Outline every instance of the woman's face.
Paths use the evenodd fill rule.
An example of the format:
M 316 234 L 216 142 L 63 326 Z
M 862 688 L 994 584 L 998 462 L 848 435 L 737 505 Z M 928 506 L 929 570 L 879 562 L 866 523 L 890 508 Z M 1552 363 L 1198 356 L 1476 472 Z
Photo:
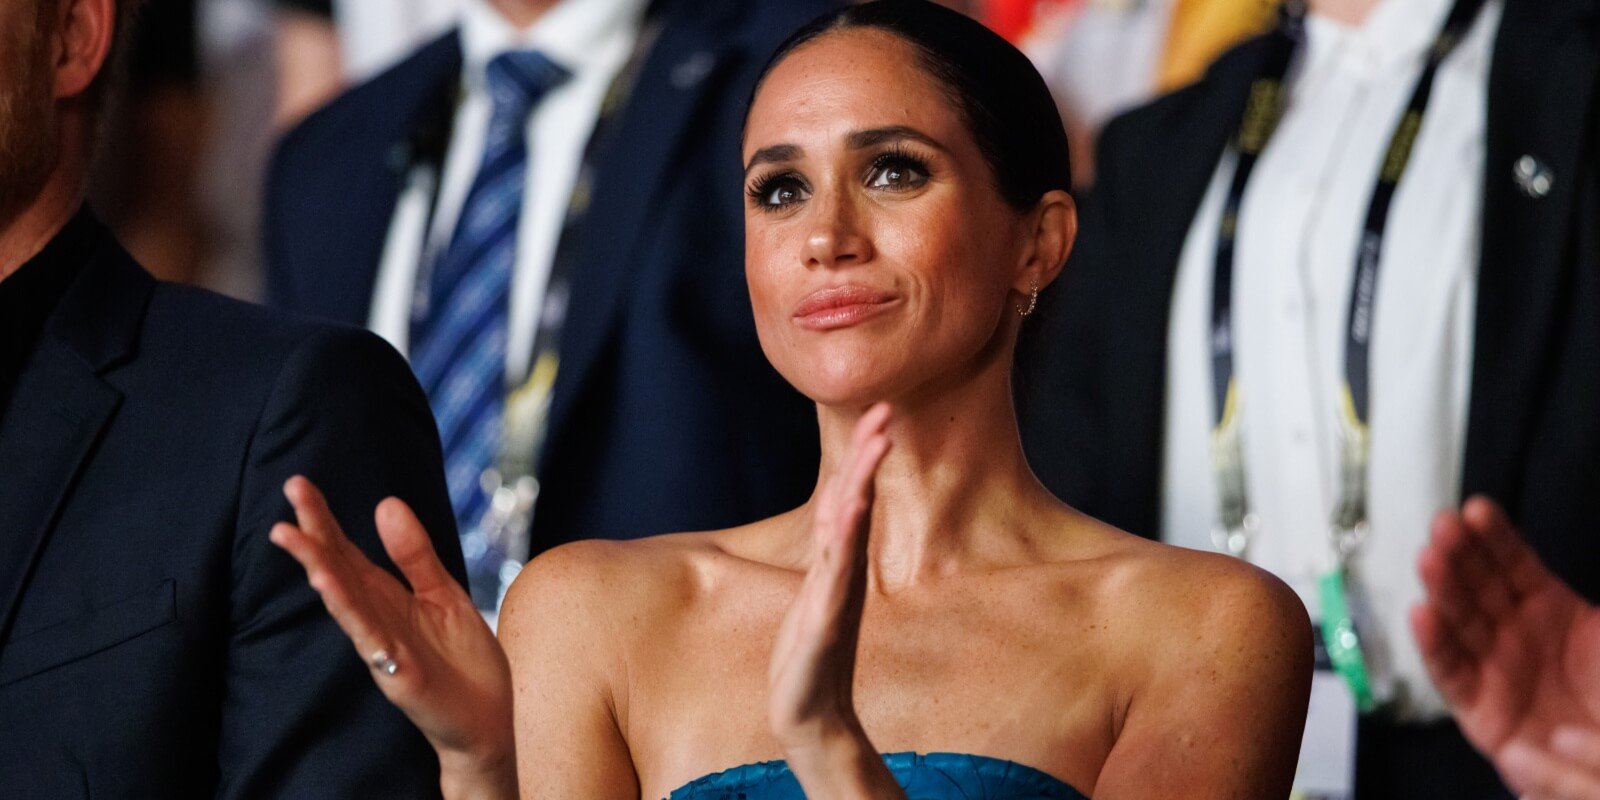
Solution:
M 1032 218 L 1006 205 L 961 113 L 935 78 L 921 70 L 912 47 L 888 32 L 853 29 L 824 35 L 794 51 L 771 71 L 755 98 L 747 122 L 743 155 L 746 166 L 746 272 L 759 335 L 767 356 L 783 376 L 813 400 L 829 405 L 858 405 L 908 395 L 933 381 L 956 377 L 999 352 L 1009 361 L 1011 328 L 1032 250 Z

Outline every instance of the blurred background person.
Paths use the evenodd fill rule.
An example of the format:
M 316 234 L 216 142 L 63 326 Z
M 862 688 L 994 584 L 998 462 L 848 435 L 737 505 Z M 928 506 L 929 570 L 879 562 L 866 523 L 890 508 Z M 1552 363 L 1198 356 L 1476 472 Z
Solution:
M 193 283 L 201 280 L 206 239 L 197 190 L 202 163 L 196 156 L 208 142 L 210 114 L 202 86 L 196 0 L 155 0 L 145 5 L 128 46 L 126 86 L 109 110 L 105 128 L 117 134 L 104 138 L 103 157 L 97 161 L 92 190 L 97 208 L 130 250 L 160 278 Z
M 350 86 L 367 80 L 409 56 L 414 50 L 445 32 L 458 21 L 462 0 L 272 0 L 275 10 L 273 23 L 278 86 L 277 117 L 285 128 Z
M 331 4 L 331 10 L 337 26 L 343 73 L 351 83 L 364 81 L 401 61 L 418 47 L 446 31 L 457 22 L 464 0 L 293 0 L 299 2 Z
M 1411 610 L 1412 629 L 1429 670 L 1470 742 L 1488 757 L 1519 796 L 1557 800 L 1600 800 L 1600 607 L 1586 601 L 1548 569 L 1518 535 L 1503 510 L 1487 498 L 1474 497 L 1459 511 L 1442 511 L 1433 523 L 1431 538 L 1419 557 L 1417 567 L 1426 589 L 1425 601 Z
M 831 3 L 661 0 L 467 0 L 460 26 L 313 115 L 285 138 L 271 170 L 264 214 L 269 298 L 279 306 L 372 328 L 408 354 L 437 414 L 476 602 L 491 610 L 521 561 L 575 537 L 623 537 L 724 526 L 792 507 L 806 497 L 817 468 L 815 413 L 762 359 L 743 285 L 739 136 L 756 69 L 785 35 Z
M 974 0 L 958 4 L 1022 47 L 1047 79 L 1072 137 L 1075 182 L 1082 188 L 1093 183 L 1093 142 L 1101 127 L 1112 117 L 1163 92 L 1175 90 L 1196 81 L 1215 58 L 1236 43 L 1270 29 L 1280 0 Z
M 134 253 L 162 278 L 200 284 L 236 297 L 255 300 L 262 297 L 259 225 L 264 171 L 270 150 L 280 133 L 349 86 L 380 72 L 456 22 L 460 0 L 149 0 L 131 45 L 126 89 L 107 113 L 108 132 L 90 191 L 106 221 Z
M 1112 121 L 1101 138 L 1097 186 L 1083 205 L 1084 232 L 1061 287 L 1041 299 L 1042 324 L 1021 372 L 1025 442 L 1043 480 L 1070 503 L 1123 528 L 1179 544 L 1238 553 L 1286 578 L 1333 637 L 1309 724 L 1301 772 L 1328 793 L 1358 797 L 1506 797 L 1494 772 L 1453 726 L 1408 634 L 1404 611 L 1424 591 L 1412 570 L 1432 514 L 1477 491 L 1501 498 L 1536 552 L 1583 597 L 1600 596 L 1600 542 L 1570 533 L 1600 515 L 1600 378 L 1592 366 L 1600 345 L 1600 132 L 1596 126 L 1597 9 L 1594 0 L 1313 0 L 1308 18 L 1228 52 L 1200 82 Z

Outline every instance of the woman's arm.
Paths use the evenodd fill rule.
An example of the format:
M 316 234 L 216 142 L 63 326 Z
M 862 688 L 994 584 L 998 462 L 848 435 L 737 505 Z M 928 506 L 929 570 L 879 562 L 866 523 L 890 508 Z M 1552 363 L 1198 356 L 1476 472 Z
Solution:
M 1096 800 L 1157 797 L 1283 799 L 1291 788 L 1307 710 L 1313 663 L 1311 630 L 1303 604 L 1287 586 L 1263 572 L 1229 563 L 1223 568 L 1189 571 L 1184 584 L 1199 587 L 1182 598 L 1151 605 L 1170 613 L 1176 606 L 1178 621 L 1147 625 L 1131 657 L 1141 676 L 1127 704 L 1118 736 L 1092 793 Z
M 631 581 L 607 580 L 607 568 L 616 562 L 606 554 L 613 542 L 580 542 L 553 549 L 530 562 L 508 591 L 499 622 L 499 636 L 511 663 L 518 777 L 521 798 L 639 798 L 640 790 L 612 691 L 625 678 L 618 636 L 610 623 L 609 610 L 627 602 L 620 594 L 631 590 Z

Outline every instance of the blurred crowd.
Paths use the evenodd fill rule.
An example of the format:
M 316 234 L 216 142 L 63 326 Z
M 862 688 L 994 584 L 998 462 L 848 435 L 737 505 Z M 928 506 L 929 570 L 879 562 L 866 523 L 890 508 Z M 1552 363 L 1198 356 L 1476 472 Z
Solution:
M 95 183 L 96 206 L 131 250 L 163 278 L 195 283 L 241 298 L 259 300 L 263 295 L 259 232 L 260 200 L 268 156 L 281 133 L 344 89 L 370 79 L 455 24 L 463 0 L 149 0 L 131 52 L 128 92 L 109 125 L 112 134 Z M 1191 83 L 1226 47 L 1269 28 L 1276 12 L 1276 0 L 951 0 L 945 4 L 979 18 L 1029 52 L 1052 86 L 1073 140 L 1074 176 L 1081 187 L 1093 181 L 1093 134 L 1113 115 L 1161 92 Z

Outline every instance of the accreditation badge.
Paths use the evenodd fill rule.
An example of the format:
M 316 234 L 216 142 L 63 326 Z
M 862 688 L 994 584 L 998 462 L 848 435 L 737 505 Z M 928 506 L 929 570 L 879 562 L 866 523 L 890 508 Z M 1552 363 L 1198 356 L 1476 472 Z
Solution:
M 1357 721 L 1358 714 L 1353 696 L 1343 678 L 1328 665 L 1319 647 L 1319 666 L 1314 673 L 1306 723 L 1290 800 L 1351 800 L 1353 794 Z
M 1342 564 L 1321 577 L 1318 584 L 1318 594 L 1321 613 L 1320 632 L 1332 668 L 1345 682 L 1360 713 L 1372 713 L 1393 700 L 1394 682 L 1387 668 L 1387 660 L 1382 641 L 1378 635 L 1366 594 L 1352 572 Z

